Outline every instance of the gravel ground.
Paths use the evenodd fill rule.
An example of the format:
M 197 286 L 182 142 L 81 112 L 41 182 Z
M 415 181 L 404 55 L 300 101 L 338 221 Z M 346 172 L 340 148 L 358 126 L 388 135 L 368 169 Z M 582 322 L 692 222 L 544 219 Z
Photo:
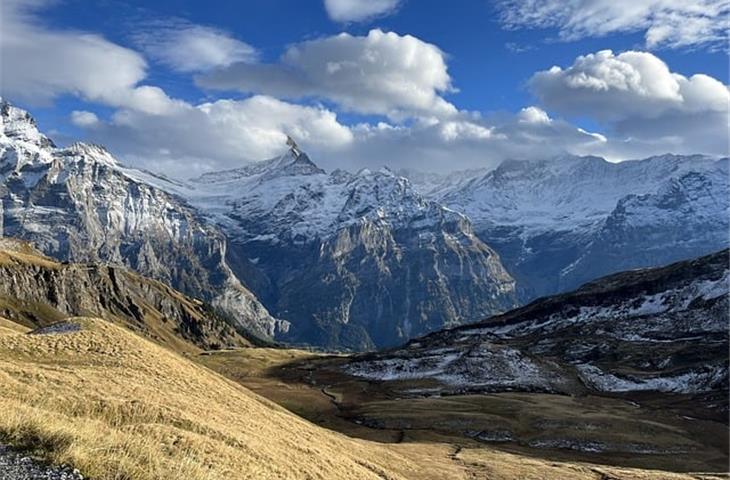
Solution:
M 78 471 L 68 467 L 53 467 L 26 456 L 21 453 L 0 445 L 0 480 L 83 480 L 84 478 Z

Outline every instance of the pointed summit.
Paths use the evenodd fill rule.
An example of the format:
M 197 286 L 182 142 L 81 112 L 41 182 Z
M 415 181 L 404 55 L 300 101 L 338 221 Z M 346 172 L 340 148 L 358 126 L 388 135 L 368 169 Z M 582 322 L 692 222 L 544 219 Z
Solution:
M 35 119 L 26 111 L 13 105 L 0 96 L 0 138 L 5 137 L 17 141 L 25 143 L 42 148 L 54 148 L 55 146 L 51 140 L 39 132 Z
M 327 173 L 314 163 L 305 152 L 301 151 L 295 141 L 288 135 L 286 144 L 291 148 L 287 152 L 280 156 L 279 159 L 272 162 L 271 167 L 267 169 L 262 178 L 267 179 L 283 176 L 308 175 L 322 174 Z

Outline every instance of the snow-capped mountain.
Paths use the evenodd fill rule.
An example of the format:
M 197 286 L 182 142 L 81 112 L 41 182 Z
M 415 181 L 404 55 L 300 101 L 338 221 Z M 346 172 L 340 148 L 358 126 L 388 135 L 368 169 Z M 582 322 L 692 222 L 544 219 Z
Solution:
M 602 278 L 573 292 L 540 299 L 526 306 L 474 324 L 434 333 L 412 341 L 402 348 L 355 358 L 343 368 L 351 374 L 374 380 L 429 380 L 438 383 L 432 390 L 442 393 L 459 393 L 467 391 L 536 391 L 578 394 L 588 391 L 611 392 L 654 391 L 702 395 L 711 408 L 719 397 L 726 400 L 719 405 L 725 410 L 728 387 L 728 313 L 730 305 L 730 251 L 725 250 L 711 255 L 658 268 L 629 271 Z
M 597 157 L 579 157 L 569 156 L 539 161 L 507 161 L 488 173 L 471 177 L 460 176 L 436 189 L 432 181 L 417 186 L 428 192 L 428 197 L 466 215 L 473 223 L 478 236 L 499 253 L 505 266 L 516 280 L 524 300 L 574 288 L 586 281 L 620 270 L 659 265 L 715 251 L 728 245 L 730 198 L 728 194 L 728 158 L 716 159 L 698 155 L 688 156 L 665 155 L 641 160 L 611 163 Z
M 293 149 L 278 158 L 230 171 L 207 174 L 195 180 L 191 189 L 183 192 L 192 204 L 208 214 L 227 234 L 231 242 L 229 256 L 233 269 L 245 273 L 256 282 L 249 285 L 276 316 L 292 321 L 292 327 L 287 339 L 326 346 L 361 349 L 398 344 L 414 336 L 447 326 L 461 324 L 477 318 L 485 312 L 502 311 L 515 305 L 514 282 L 504 269 L 494 251 L 475 236 L 469 220 L 464 216 L 426 199 L 415 191 L 408 180 L 386 169 L 377 171 L 363 170 L 355 174 L 339 171 L 326 174 L 304 154 Z
M 0 235 L 29 240 L 45 254 L 64 260 L 78 262 L 106 262 L 124 265 L 153 278 L 163 281 L 188 294 L 204 299 L 224 311 L 241 326 L 259 335 L 270 336 L 287 324 L 273 318 L 251 292 L 240 283 L 225 261 L 227 242 L 221 231 L 204 221 L 196 211 L 181 199 L 142 180 L 153 175 L 122 167 L 103 147 L 80 143 L 64 148 L 56 148 L 52 141 L 39 132 L 33 119 L 27 112 L 0 100 Z

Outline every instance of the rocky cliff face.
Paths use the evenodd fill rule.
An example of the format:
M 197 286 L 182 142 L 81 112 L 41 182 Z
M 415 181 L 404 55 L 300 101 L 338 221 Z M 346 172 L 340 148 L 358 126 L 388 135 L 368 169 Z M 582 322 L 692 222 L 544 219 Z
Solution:
M 442 393 L 473 391 L 538 391 L 576 394 L 587 391 L 608 392 L 663 392 L 698 395 L 722 400 L 714 408 L 726 409 L 728 384 L 728 313 L 730 305 L 730 259 L 728 249 L 715 254 L 658 268 L 619 273 L 588 284 L 573 292 L 539 300 L 519 309 L 473 324 L 439 332 L 411 341 L 404 348 L 354 359 L 345 369 L 352 374 L 375 380 L 429 379 L 439 382 Z
M 250 342 L 206 304 L 185 295 L 160 282 L 143 277 L 125 268 L 110 265 L 61 263 L 42 255 L 25 242 L 6 238 L 0 240 L 0 316 L 33 327 L 40 327 L 74 316 L 93 316 L 120 323 L 174 349 L 185 351 L 195 347 L 206 349 L 224 346 L 248 346 Z
M 728 246 L 730 199 L 728 195 L 728 158 L 716 159 L 699 155 L 689 156 L 664 155 L 647 159 L 614 164 L 597 157 L 565 157 L 539 161 L 507 161 L 491 172 L 472 175 L 466 172 L 418 184 L 428 197 L 464 214 L 473 221 L 478 236 L 498 252 L 508 270 L 515 278 L 523 300 L 572 289 L 589 280 L 625 269 L 656 266 L 709 253 Z
M 233 171 L 206 175 L 194 182 L 194 188 L 186 192 L 190 202 L 208 214 L 227 233 L 231 242 L 229 260 L 235 271 L 250 272 L 245 277 L 259 279 L 249 285 L 275 315 L 291 321 L 292 327 L 284 339 L 334 348 L 364 349 L 394 345 L 429 331 L 474 320 L 479 313 L 502 311 L 515 305 L 514 282 L 502 266 L 496 253 L 475 235 L 468 218 L 424 198 L 415 191 L 407 180 L 385 169 L 378 171 L 363 170 L 355 174 L 339 171 L 327 174 L 313 164 L 306 155 L 291 151 L 277 159 Z M 253 270 L 260 272 L 258 276 L 249 274 Z
M 28 239 L 47 255 L 74 262 L 106 262 L 126 266 L 211 303 L 224 311 L 240 325 L 261 336 L 270 336 L 287 325 L 276 320 L 238 280 L 225 262 L 226 238 L 221 232 L 201 219 L 197 212 L 182 200 L 144 181 L 146 174 L 124 168 L 103 148 L 95 145 L 77 144 L 61 149 L 40 133 L 29 114 L 5 102 L 0 102 L 0 236 Z

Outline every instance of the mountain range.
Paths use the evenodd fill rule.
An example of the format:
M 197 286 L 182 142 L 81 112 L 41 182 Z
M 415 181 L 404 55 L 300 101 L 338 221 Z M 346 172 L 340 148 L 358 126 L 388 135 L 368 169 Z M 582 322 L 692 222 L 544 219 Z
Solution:
M 728 180 L 730 159 L 701 156 L 662 155 L 641 160 L 612 163 L 598 157 L 566 156 L 537 161 L 507 161 L 490 171 L 458 172 L 441 176 L 403 171 L 427 197 L 464 214 L 473 222 L 477 235 L 496 250 L 510 274 L 516 279 L 522 301 L 573 289 L 586 282 L 604 275 L 630 269 L 662 265 L 716 251 L 728 245 L 729 213 Z
M 582 283 L 619 270 L 659 265 L 707 253 L 728 246 L 728 158 L 666 156 L 615 164 L 596 157 L 563 157 L 540 161 L 507 161 L 492 171 L 478 170 L 442 176 L 380 170 L 324 172 L 305 154 L 293 148 L 273 159 L 184 181 L 124 166 L 101 146 L 79 143 L 61 149 L 39 131 L 30 114 L 4 101 L 0 105 L 0 235 L 29 240 L 45 254 L 63 261 L 108 263 L 126 266 L 210 304 L 237 327 L 259 337 L 335 349 L 364 350 L 396 346 L 410 339 L 446 327 L 453 327 L 506 311 L 536 297 L 568 290 Z

